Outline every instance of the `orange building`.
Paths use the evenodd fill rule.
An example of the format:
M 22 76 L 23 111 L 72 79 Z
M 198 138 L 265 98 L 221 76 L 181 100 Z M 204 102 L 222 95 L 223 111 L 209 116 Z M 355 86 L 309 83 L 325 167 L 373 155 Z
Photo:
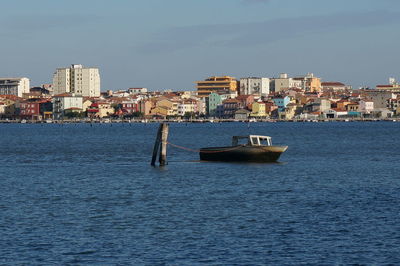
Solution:
M 197 86 L 196 86 L 198 93 L 199 96 L 207 96 L 211 93 L 213 92 L 218 93 L 230 93 L 237 92 L 239 87 L 238 82 L 234 77 L 226 76 L 216 77 L 218 76 L 214 76 L 202 81 L 198 81 L 196 82 Z

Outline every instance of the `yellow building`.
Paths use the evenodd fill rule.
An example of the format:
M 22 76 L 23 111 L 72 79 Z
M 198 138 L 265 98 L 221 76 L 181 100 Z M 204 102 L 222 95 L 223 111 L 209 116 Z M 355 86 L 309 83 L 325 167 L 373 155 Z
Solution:
M 174 116 L 178 115 L 178 108 L 179 102 L 177 102 L 173 100 L 166 99 L 162 99 L 156 103 L 156 112 L 160 113 L 160 115 L 164 115 L 165 111 L 166 112 L 165 116 Z M 154 115 L 154 108 L 151 112 L 152 115 Z M 157 107 L 163 108 L 161 109 L 157 109 Z M 167 111 L 164 110 L 166 109 Z
M 93 101 L 87 98 L 83 100 L 82 108 L 85 112 L 93 103 Z
M 297 107 L 296 104 L 292 103 L 289 103 L 286 107 L 284 111 L 282 112 L 278 112 L 279 119 L 284 119 L 289 120 L 294 118 L 295 116 L 296 111 Z
M 141 101 L 139 105 L 140 111 L 141 112 L 146 116 L 150 115 L 151 113 L 152 108 L 155 107 L 155 102 L 153 105 L 153 101 L 149 100 L 145 100 Z
M 18 105 L 18 101 L 22 100 L 23 99 L 13 95 L 0 95 L 0 102 L 2 102 L 3 108 L 2 106 L 3 111 L 2 115 L 11 116 L 12 116 L 15 114 L 16 110 L 16 105 Z
M 266 104 L 262 102 L 254 102 L 252 105 L 252 111 L 250 115 L 250 116 L 255 117 L 265 117 L 267 116 L 266 109 Z
M 99 111 L 98 115 L 100 118 L 107 117 L 113 114 L 114 114 L 114 109 L 111 105 L 111 103 L 105 102 L 99 102 L 98 105 Z
M 307 82 L 307 86 L 310 92 L 321 92 L 322 89 L 321 80 L 320 78 L 312 77 L 313 78 L 309 78 Z
M 163 106 L 157 106 L 151 110 L 151 115 L 156 115 L 164 117 L 171 116 L 173 116 L 173 111 L 167 107 Z
M 211 93 L 213 92 L 218 93 L 228 93 L 237 92 L 238 90 L 238 82 L 234 77 L 226 76 L 216 77 L 218 76 L 214 76 L 202 81 L 198 81 L 196 82 L 197 86 L 196 86 L 198 93 L 199 96 L 207 96 Z
M 320 92 L 322 91 L 322 87 L 321 80 L 320 78 L 315 77 L 313 73 L 309 73 L 306 75 L 307 76 L 294 78 L 294 80 L 299 81 L 301 82 L 303 87 L 306 91 L 307 92 Z

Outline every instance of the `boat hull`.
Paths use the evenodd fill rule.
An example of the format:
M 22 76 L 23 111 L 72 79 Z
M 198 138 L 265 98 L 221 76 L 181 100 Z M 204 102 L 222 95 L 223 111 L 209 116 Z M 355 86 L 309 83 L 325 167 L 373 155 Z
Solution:
M 200 159 L 206 161 L 214 161 L 237 162 L 276 162 L 284 151 L 289 147 L 286 146 L 231 146 L 227 147 L 216 147 L 204 148 L 200 149 Z

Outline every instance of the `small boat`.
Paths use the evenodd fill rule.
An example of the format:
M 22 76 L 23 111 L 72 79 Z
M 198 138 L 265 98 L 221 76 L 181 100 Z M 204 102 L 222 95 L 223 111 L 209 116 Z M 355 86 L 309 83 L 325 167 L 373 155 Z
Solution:
M 213 147 L 201 148 L 199 153 L 201 160 L 210 161 L 223 161 L 227 162 L 231 161 L 238 162 L 276 162 L 279 158 L 281 154 L 287 150 L 288 146 L 272 146 L 272 138 L 268 136 L 252 135 L 246 136 L 233 136 L 232 141 L 232 146 L 220 147 Z M 246 142 L 244 144 L 240 144 L 241 140 Z

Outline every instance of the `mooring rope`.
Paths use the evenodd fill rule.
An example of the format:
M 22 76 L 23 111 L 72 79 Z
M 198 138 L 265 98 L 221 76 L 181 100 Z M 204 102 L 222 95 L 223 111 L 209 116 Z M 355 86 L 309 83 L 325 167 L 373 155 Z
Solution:
M 197 150 L 189 148 L 174 144 L 170 142 L 167 142 L 167 144 L 176 148 L 184 150 L 191 152 L 194 152 L 199 153 L 201 151 L 203 153 L 221 153 L 235 150 L 240 148 L 244 146 L 236 146 L 228 149 L 213 151 Z

